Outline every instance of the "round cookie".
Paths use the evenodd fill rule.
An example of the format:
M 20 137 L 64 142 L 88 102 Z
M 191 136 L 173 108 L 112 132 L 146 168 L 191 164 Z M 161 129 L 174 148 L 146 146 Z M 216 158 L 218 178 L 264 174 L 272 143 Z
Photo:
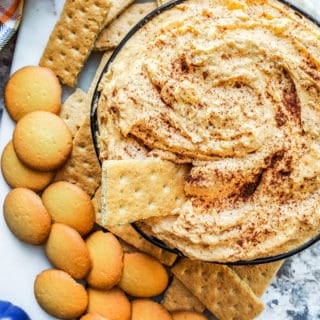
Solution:
M 88 313 L 84 315 L 79 319 L 82 320 L 109 320 L 109 318 L 104 317 L 100 315 L 97 313 Z
M 151 297 L 161 294 L 166 288 L 168 284 L 168 274 L 164 266 L 156 259 L 146 254 L 138 252 L 126 253 L 124 254 L 122 275 L 119 283 L 119 287 L 131 296 L 144 298 Z
M 109 318 L 113 320 L 131 320 L 131 305 L 127 297 L 123 291 L 116 287 L 106 291 L 89 288 L 88 293 L 89 300 L 87 312 L 90 313 L 97 313 L 108 319 Z M 149 320 L 154 318 L 151 317 Z
M 91 261 L 88 249 L 80 234 L 74 229 L 65 224 L 55 223 L 51 226 L 51 230 L 45 246 L 45 251 L 48 258 L 53 265 L 58 269 L 60 269 L 66 272 L 76 279 L 82 279 L 87 275 L 91 267 Z
M 176 311 L 172 313 L 172 316 L 173 320 L 208 320 L 208 318 L 202 314 L 201 314 L 197 312 L 191 311 Z
M 76 185 L 65 181 L 61 181 L 50 184 L 42 194 L 42 200 L 54 222 L 63 223 L 77 230 L 82 236 L 88 233 L 92 229 L 95 219 L 94 208 L 90 198 L 86 192 Z
M 9 228 L 16 237 L 25 242 L 36 245 L 42 244 L 47 238 L 49 234 L 51 226 L 51 219 L 39 196 L 31 190 L 24 188 L 17 188 L 10 191 L 5 198 L 3 207 L 5 220 Z
M 44 310 L 51 315 L 60 319 L 72 319 L 81 316 L 86 310 L 88 303 L 88 296 L 84 287 L 78 283 L 68 274 L 60 270 L 50 269 L 42 272 L 36 277 L 34 285 L 34 293 L 37 301 Z
M 43 171 L 49 171 L 59 168 L 67 159 L 72 149 L 72 136 L 70 131 L 62 119 L 58 116 L 49 112 L 41 111 L 37 111 L 26 114 L 22 119 L 18 121 L 13 134 L 13 143 L 15 151 L 19 159 L 27 166 L 36 170 Z
M 131 320 L 151 320 L 149 319 L 156 320 L 172 320 L 172 318 L 169 312 L 160 304 L 152 300 L 148 299 L 137 299 L 132 301 L 132 313 Z
M 95 288 L 100 289 L 109 289 L 116 285 L 119 281 L 121 276 L 123 264 L 123 250 L 121 245 L 117 238 L 110 232 L 96 231 L 87 238 L 86 243 L 89 250 L 90 255 L 92 262 L 92 267 L 87 277 L 87 281 L 89 285 Z
M 26 166 L 20 161 L 15 152 L 12 141 L 10 141 L 6 146 L 3 151 L 1 159 L 1 169 L 4 177 L 7 183 L 13 188 L 22 187 L 30 189 L 36 192 L 43 190 L 50 182 L 53 178 L 55 172 L 51 171 L 43 172 L 34 170 Z
M 37 66 L 27 66 L 16 71 L 10 78 L 6 85 L 4 92 L 4 97 L 6 109 L 13 120 L 18 121 L 29 112 L 41 110 L 59 114 L 61 107 L 61 102 L 62 88 L 56 76 L 52 70 L 48 68 Z

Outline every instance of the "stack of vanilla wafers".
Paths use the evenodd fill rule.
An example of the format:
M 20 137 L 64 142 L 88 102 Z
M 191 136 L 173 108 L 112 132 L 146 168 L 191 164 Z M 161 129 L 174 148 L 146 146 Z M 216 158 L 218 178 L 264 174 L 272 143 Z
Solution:
M 129 223 L 133 221 L 162 213 L 161 206 L 164 210 L 182 200 L 183 194 L 181 179 L 183 172 L 177 173 L 171 163 L 152 159 L 148 160 L 133 160 L 119 161 L 110 159 L 105 162 L 102 169 L 96 155 L 91 135 L 90 120 L 90 108 L 92 96 L 100 74 L 112 51 L 131 28 L 147 14 L 167 1 L 137 2 L 130 0 L 66 0 L 62 13 L 49 39 L 40 61 L 40 65 L 51 68 L 63 84 L 76 87 L 78 77 L 88 57 L 93 50 L 104 51 L 101 62 L 89 90 L 85 92 L 78 88 L 66 99 L 62 109 L 61 116 L 69 127 L 73 136 L 73 148 L 70 158 L 57 174 L 55 179 L 68 181 L 82 187 L 92 198 L 96 212 L 96 221 L 128 244 L 155 257 L 168 268 L 172 276 L 172 281 L 163 295 L 161 303 L 170 311 L 185 310 L 211 313 L 219 319 L 253 319 L 263 311 L 263 304 L 260 298 L 281 266 L 282 261 L 268 264 L 252 266 L 228 266 L 197 261 L 179 257 L 152 244 L 143 238 Z M 127 189 L 116 189 L 126 180 Z M 107 221 L 102 209 L 111 211 Z M 105 198 L 106 189 L 111 190 L 107 193 L 108 201 L 101 202 L 101 198 Z M 138 187 L 140 192 L 135 199 L 133 195 Z M 101 191 L 101 177 L 104 190 Z

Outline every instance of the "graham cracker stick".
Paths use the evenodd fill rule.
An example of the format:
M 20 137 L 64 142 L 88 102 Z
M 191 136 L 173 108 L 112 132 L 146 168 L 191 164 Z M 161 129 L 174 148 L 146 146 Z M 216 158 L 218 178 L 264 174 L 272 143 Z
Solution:
M 95 43 L 95 49 L 100 50 L 107 50 L 115 48 L 134 25 L 140 21 L 146 15 L 157 7 L 155 2 L 148 2 L 146 3 L 134 3 L 124 10 L 117 19 L 113 20 L 108 26 L 101 31 Z
M 170 0 L 156 0 L 157 4 L 158 7 L 166 3 L 172 1 Z
M 103 23 L 104 26 L 106 26 L 112 21 L 124 10 L 132 3 L 135 1 L 133 0 L 109 0 L 110 4 L 110 9 Z
M 192 311 L 203 312 L 205 309 L 205 307 L 198 298 L 193 295 L 183 284 L 181 281 L 174 277 L 172 281 L 166 291 L 162 299 L 162 303 L 167 310 L 171 312 L 183 310 Z
M 76 133 L 84 122 L 85 118 L 89 113 L 89 109 L 90 105 L 87 102 L 86 97 L 86 93 L 79 88 L 77 88 L 65 101 L 62 106 L 61 112 L 60 113 L 60 117 L 65 121 L 71 132 L 73 138 Z
M 116 225 L 129 223 L 146 218 L 173 214 L 173 210 L 181 205 L 184 200 L 184 185 L 186 170 L 184 166 L 179 166 L 171 162 L 162 160 L 155 158 L 148 158 L 144 160 L 138 160 L 134 159 L 128 160 L 107 160 L 103 162 L 102 169 L 102 225 L 107 227 Z
M 221 320 L 228 320 L 232 319 L 245 320 L 254 319 L 257 315 L 261 313 L 264 307 L 262 302 L 254 293 L 245 281 L 241 280 L 239 276 L 230 268 L 224 265 L 215 264 L 192 260 L 183 258 L 172 268 L 172 272 L 216 317 Z
M 85 120 L 85 121 L 76 134 L 73 143 L 73 148 L 70 157 L 66 163 L 57 173 L 55 179 L 56 181 L 63 180 L 76 184 L 87 192 L 91 196 L 93 195 L 100 184 L 101 178 L 101 168 L 95 152 L 92 140 L 90 124 L 90 118 L 88 115 Z
M 154 245 L 150 242 L 143 238 L 129 223 L 125 225 L 109 227 L 109 231 L 111 232 L 126 242 L 139 250 L 149 254 L 158 259 L 162 263 L 168 266 L 172 266 L 178 256 L 159 247 Z M 98 225 L 101 220 L 101 186 L 96 192 L 92 200 L 95 210 L 96 217 L 96 221 Z
M 275 261 L 277 262 L 263 264 L 243 266 L 230 266 L 239 276 L 243 280 L 247 283 L 255 294 L 259 297 L 261 297 L 278 271 L 282 265 L 284 261 Z
M 93 47 L 95 40 L 103 26 L 108 13 L 110 4 L 108 0 L 66 0 L 61 15 L 52 32 L 40 61 L 39 65 L 51 68 L 62 82 L 70 87 L 75 86 L 79 74 Z
M 65 180 L 76 184 L 83 188 L 90 196 L 94 195 L 96 190 L 101 182 L 101 169 L 93 144 L 91 132 L 89 110 L 90 112 L 91 101 L 98 79 L 103 68 L 110 56 L 112 52 L 106 52 L 102 57 L 87 94 L 86 94 L 80 89 L 78 89 L 65 101 L 61 115 L 66 121 L 74 136 L 73 145 L 73 149 L 69 159 L 65 165 L 57 172 L 55 180 Z
M 103 69 L 108 61 L 113 52 L 112 50 L 108 50 L 102 55 L 101 59 L 96 71 L 89 88 L 87 94 L 87 101 L 88 105 L 91 105 L 91 101 L 97 84 L 101 73 L 102 73 Z

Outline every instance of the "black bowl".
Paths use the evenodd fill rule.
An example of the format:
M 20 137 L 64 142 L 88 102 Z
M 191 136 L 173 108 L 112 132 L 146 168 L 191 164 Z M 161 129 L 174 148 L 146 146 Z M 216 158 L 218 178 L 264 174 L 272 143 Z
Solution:
M 100 161 L 99 153 L 100 153 L 98 140 L 99 128 L 97 116 L 97 108 L 101 93 L 99 89 L 99 84 L 105 73 L 108 71 L 109 67 L 130 38 L 147 23 L 155 17 L 165 11 L 187 0 L 172 0 L 151 12 L 147 15 L 130 30 L 113 52 L 103 69 L 100 75 L 92 97 L 90 113 L 91 125 L 91 132 L 95 150 L 97 157 Z M 259 259 L 223 263 L 221 262 L 216 262 L 212 261 L 212 263 L 232 265 L 253 265 L 265 263 L 269 263 L 285 259 L 295 255 L 305 250 L 320 240 L 320 234 L 319 234 L 298 247 L 287 252 L 267 257 L 257 258 Z M 182 252 L 175 248 L 168 247 L 167 245 L 160 240 L 146 233 L 135 223 L 131 223 L 134 229 L 144 238 L 153 244 L 172 253 L 174 253 L 182 257 L 184 256 Z M 303 16 L 320 27 L 320 22 L 310 15 L 286 0 L 277 0 L 280 2 L 284 3 L 295 11 L 297 15 Z

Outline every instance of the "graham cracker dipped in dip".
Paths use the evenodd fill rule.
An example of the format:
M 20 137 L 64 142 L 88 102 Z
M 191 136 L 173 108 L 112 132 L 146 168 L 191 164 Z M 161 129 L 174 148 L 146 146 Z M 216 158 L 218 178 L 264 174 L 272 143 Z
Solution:
M 286 252 L 319 233 L 320 227 L 320 106 L 320 31 L 318 27 L 284 4 L 273 0 L 188 0 L 161 13 L 136 32 L 115 57 L 100 85 L 101 93 L 98 110 L 101 159 L 142 159 L 156 157 L 190 167 L 184 186 L 187 201 L 164 217 L 151 218 L 142 222 L 150 232 L 169 246 L 177 248 L 188 257 L 209 261 L 227 262 L 253 259 Z

